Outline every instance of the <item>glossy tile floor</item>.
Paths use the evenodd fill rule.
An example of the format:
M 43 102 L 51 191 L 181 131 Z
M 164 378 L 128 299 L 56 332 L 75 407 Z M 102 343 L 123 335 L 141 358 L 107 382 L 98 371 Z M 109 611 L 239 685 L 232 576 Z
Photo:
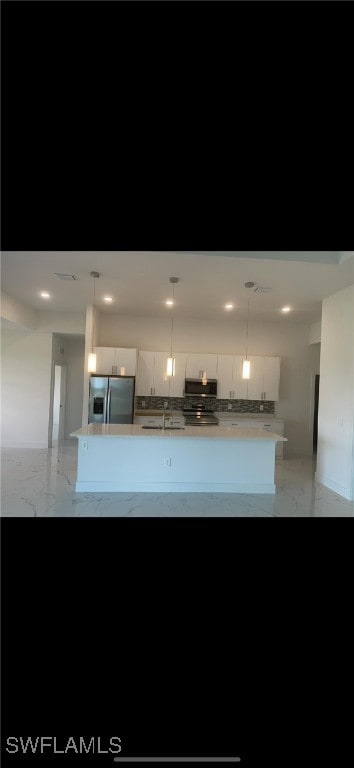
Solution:
M 349 502 L 314 480 L 315 460 L 311 458 L 285 460 L 276 464 L 276 478 L 277 490 L 275 495 L 256 494 L 174 493 L 75 493 L 77 453 L 77 443 L 75 439 L 64 441 L 58 446 L 49 450 L 31 449 L 3 449 L 1 453 L 2 490 L 1 495 L 1 513 L 2 517 L 17 516 L 51 517 L 60 516 L 93 516 L 104 517 L 111 516 L 146 517 L 150 516 L 177 517 L 211 516 L 264 517 L 289 517 L 354 516 L 354 502 Z

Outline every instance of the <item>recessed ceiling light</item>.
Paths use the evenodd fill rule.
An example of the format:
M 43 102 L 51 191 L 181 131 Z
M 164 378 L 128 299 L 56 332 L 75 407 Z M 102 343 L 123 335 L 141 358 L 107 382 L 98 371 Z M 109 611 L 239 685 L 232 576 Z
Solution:
M 167 306 L 172 306 L 174 305 L 174 301 L 172 300 L 166 300 L 165 303 Z
M 287 306 L 283 307 L 281 311 L 286 313 L 290 311 L 291 311 L 291 307 Z
M 51 297 L 51 293 L 50 293 L 46 291 L 41 291 L 40 294 L 41 297 L 47 299 L 49 299 Z
M 104 296 L 104 301 L 108 303 L 112 302 L 113 300 L 113 298 L 109 296 Z
M 226 305 L 225 303 L 225 308 L 226 310 L 230 310 L 234 308 L 234 305 L 231 303 L 227 303 Z

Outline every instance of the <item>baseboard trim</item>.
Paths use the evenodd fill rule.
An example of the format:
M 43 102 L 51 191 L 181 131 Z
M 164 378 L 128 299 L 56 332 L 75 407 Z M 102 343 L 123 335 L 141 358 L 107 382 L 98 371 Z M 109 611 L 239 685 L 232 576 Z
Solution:
M 9 441 L 5 441 L 1 443 L 1 448 L 27 448 L 48 449 L 48 444 L 43 442 L 27 442 Z
M 75 488 L 76 492 L 144 492 L 164 492 L 168 493 L 172 492 L 223 493 L 251 493 L 274 494 L 276 490 L 276 485 L 272 483 L 221 483 L 155 482 L 141 482 L 141 483 L 129 481 L 124 482 L 108 481 L 77 481 Z
M 336 493 L 341 496 L 350 501 L 353 501 L 353 497 L 351 496 L 350 489 L 342 486 L 324 475 L 322 475 L 318 472 L 315 472 L 315 480 Z

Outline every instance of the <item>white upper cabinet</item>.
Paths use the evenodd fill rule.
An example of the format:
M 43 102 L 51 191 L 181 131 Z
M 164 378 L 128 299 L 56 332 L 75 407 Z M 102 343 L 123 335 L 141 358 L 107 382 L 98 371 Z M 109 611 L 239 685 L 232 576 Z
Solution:
M 148 396 L 153 394 L 154 376 L 154 365 L 155 353 L 148 351 L 139 351 L 136 390 L 136 396 Z
M 157 396 L 168 397 L 169 389 L 169 378 L 167 375 L 167 364 L 168 352 L 154 352 L 154 366 L 153 389 L 153 395 Z
M 175 363 L 175 376 L 171 377 L 167 377 L 167 364 L 168 352 L 160 352 L 140 351 L 138 359 L 138 368 L 136 394 L 139 396 L 158 396 L 167 398 L 172 397 L 184 397 L 184 388 L 186 364 L 186 353 L 174 353 Z
M 105 375 L 112 374 L 112 368 L 115 364 L 115 348 L 111 347 L 94 347 L 93 350 L 96 355 L 96 373 Z
M 279 400 L 280 359 L 279 357 L 263 356 L 265 357 L 253 356 L 248 356 L 251 364 L 250 377 L 248 381 L 248 400 L 266 400 L 275 401 Z
M 199 379 L 202 377 L 202 372 L 205 371 L 208 379 L 217 379 L 217 354 L 194 354 L 187 353 L 186 370 L 186 378 Z
M 121 348 L 116 348 L 116 359 L 117 373 L 120 374 L 121 367 L 125 367 L 125 376 L 135 376 L 137 369 L 137 349 Z
M 169 397 L 169 382 L 166 371 L 167 367 L 167 362 L 168 352 L 139 351 L 138 362 L 138 368 L 136 394 L 139 396 L 156 396 Z
M 233 399 L 239 400 L 248 399 L 248 380 L 242 378 L 242 373 L 244 356 L 240 355 L 233 356 Z
M 263 384 L 264 400 L 279 401 L 280 366 L 280 357 L 263 357 Z
M 175 361 L 175 374 L 173 377 L 169 377 L 169 397 L 184 397 L 184 387 L 186 375 L 186 363 L 187 355 L 184 353 L 174 353 Z
M 217 374 L 218 384 L 218 399 L 247 399 L 247 380 L 242 379 L 242 369 L 243 357 L 238 355 L 234 356 L 226 355 L 218 355 L 218 362 Z
M 250 361 L 250 377 L 247 381 L 248 389 L 248 395 L 247 399 L 252 400 L 263 400 L 263 358 L 259 356 L 248 356 L 248 360 Z
M 232 399 L 233 381 L 233 355 L 217 355 L 217 385 L 218 399 Z
M 96 353 L 96 373 L 104 375 L 112 375 L 114 366 L 117 366 L 117 374 L 120 375 L 120 368 L 125 366 L 125 376 L 136 376 L 137 358 L 137 349 L 106 347 L 94 347 L 93 351 Z

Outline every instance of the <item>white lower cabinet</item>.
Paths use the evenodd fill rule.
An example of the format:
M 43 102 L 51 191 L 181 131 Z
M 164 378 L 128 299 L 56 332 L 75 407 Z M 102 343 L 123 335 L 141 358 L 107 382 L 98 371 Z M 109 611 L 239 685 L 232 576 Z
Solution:
M 155 426 L 162 426 L 163 420 L 162 412 L 160 416 L 135 415 L 134 424 L 140 425 Z M 165 425 L 167 429 L 169 425 L 174 426 L 179 426 L 183 427 L 185 424 L 185 420 L 183 416 L 170 416 L 168 409 L 166 409 L 165 416 Z
M 284 436 L 284 423 L 271 420 L 263 421 L 256 419 L 236 419 L 224 419 L 218 415 L 218 425 L 222 427 L 242 427 L 264 429 L 279 435 Z M 283 442 L 276 442 L 275 453 L 276 458 L 283 459 Z
M 162 425 L 162 416 L 163 415 L 159 416 L 136 415 L 135 414 L 134 420 L 134 424 L 141 425 L 155 426 L 159 426 Z

